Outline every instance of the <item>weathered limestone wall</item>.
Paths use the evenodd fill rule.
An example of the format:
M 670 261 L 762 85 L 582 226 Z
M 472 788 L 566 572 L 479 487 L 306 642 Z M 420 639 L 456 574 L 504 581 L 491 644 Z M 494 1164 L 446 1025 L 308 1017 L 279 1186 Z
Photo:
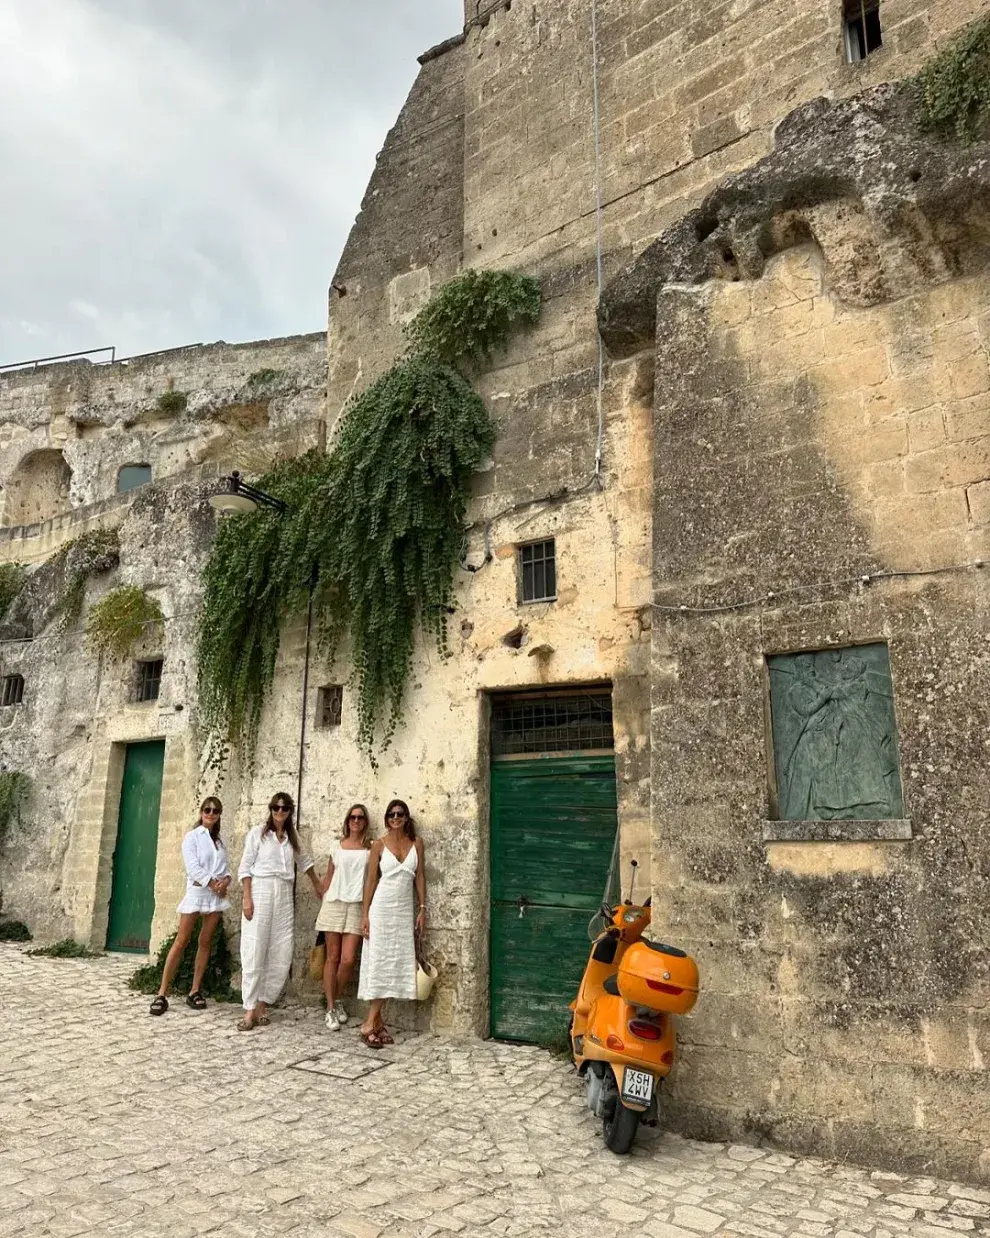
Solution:
M 198 345 L 97 366 L 83 360 L 0 374 L 0 484 L 4 489 L 3 525 L 31 525 L 116 495 L 118 469 L 127 464 L 151 464 L 154 478 L 174 476 L 192 467 L 225 459 L 236 442 L 241 466 L 246 472 L 264 466 L 272 455 L 271 441 L 281 437 L 290 451 L 295 428 L 322 418 L 326 363 L 322 333 L 237 345 Z M 68 486 L 61 484 L 58 452 L 72 478 Z M 171 410 L 167 404 L 185 396 L 185 408 Z M 261 450 L 253 455 L 247 445 L 257 440 Z
M 0 673 L 24 676 L 23 703 L 0 709 L 0 768 L 27 771 L 34 781 L 30 802 L 0 852 L 0 885 L 4 914 L 25 920 L 41 941 L 70 935 L 103 948 L 125 744 L 164 737 L 166 744 L 153 941 L 155 945 L 174 928 L 174 909 L 184 887 L 179 844 L 198 806 L 201 757 L 194 736 L 196 705 L 195 639 L 200 601 L 199 571 L 211 543 L 216 518 L 204 499 L 222 469 L 263 470 L 279 451 L 294 453 L 319 444 L 325 388 L 325 336 L 319 334 L 251 345 L 195 347 L 101 367 L 78 363 L 0 376 L 0 481 L 8 497 L 32 460 L 58 449 L 73 468 L 71 508 L 42 523 L 0 530 L 0 560 L 30 564 L 29 599 L 15 604 L 0 630 Z M 80 623 L 61 633 L 49 610 L 64 584 L 64 568 L 50 561 L 57 549 L 98 526 L 119 530 L 120 567 L 88 580 L 86 607 L 119 584 L 139 585 L 158 601 L 167 620 L 161 633 L 149 633 L 123 662 L 99 657 L 87 648 Z M 155 702 L 135 702 L 135 659 L 165 657 L 160 697 Z M 125 494 L 115 494 L 117 467 L 134 461 L 152 464 L 154 482 Z M 187 394 L 186 410 L 166 415 L 157 406 L 158 395 L 171 389 Z
M 695 1014 L 681 1024 L 684 1055 L 668 1096 L 668 1117 L 684 1131 L 721 1138 L 762 1138 L 821 1154 L 975 1179 L 990 1178 L 990 1118 L 985 1075 L 990 1047 L 986 819 L 990 803 L 984 768 L 988 689 L 985 650 L 990 595 L 982 566 L 990 541 L 983 495 L 990 475 L 990 341 L 986 147 L 955 150 L 918 139 L 903 95 L 881 89 L 844 105 L 809 104 L 780 127 L 774 156 L 727 183 L 667 234 L 609 289 L 601 315 L 607 338 L 618 355 L 637 349 L 645 326 L 656 338 L 653 707 L 654 917 L 658 930 L 699 957 L 703 989 Z M 774 820 L 775 779 L 766 660 L 776 654 L 888 643 L 904 802 L 902 822 Z

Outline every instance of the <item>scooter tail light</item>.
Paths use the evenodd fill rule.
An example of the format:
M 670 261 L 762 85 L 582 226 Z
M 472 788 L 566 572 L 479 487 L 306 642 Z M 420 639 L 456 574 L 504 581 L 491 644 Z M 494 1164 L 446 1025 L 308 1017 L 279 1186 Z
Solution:
M 630 1033 L 642 1040 L 654 1041 L 660 1039 L 662 1035 L 662 1028 L 649 1020 L 635 1019 L 629 1022 L 628 1026 Z
M 658 981 L 648 979 L 646 982 L 649 988 L 669 995 L 678 996 L 682 995 L 684 991 L 681 987 Z
M 672 1065 L 674 1058 L 674 1054 L 673 1050 L 667 1050 L 662 1054 L 661 1059 L 662 1062 L 667 1065 Z
M 611 1050 L 618 1052 L 623 1052 L 625 1048 L 624 1042 L 621 1038 L 614 1034 L 609 1034 L 606 1039 L 606 1047 Z

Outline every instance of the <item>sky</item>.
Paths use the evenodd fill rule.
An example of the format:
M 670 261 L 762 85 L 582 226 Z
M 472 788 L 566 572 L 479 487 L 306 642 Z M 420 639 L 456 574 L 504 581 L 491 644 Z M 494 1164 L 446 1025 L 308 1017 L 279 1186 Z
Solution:
M 322 329 L 326 323 L 326 291 L 380 149 L 418 71 L 417 55 L 462 28 L 463 0 L 0 0 L 0 364 L 114 344 L 120 357 L 189 343 L 259 339 Z

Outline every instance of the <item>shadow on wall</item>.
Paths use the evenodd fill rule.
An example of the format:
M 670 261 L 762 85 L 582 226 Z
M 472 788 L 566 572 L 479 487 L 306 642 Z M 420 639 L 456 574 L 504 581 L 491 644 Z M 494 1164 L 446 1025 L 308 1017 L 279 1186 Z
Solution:
M 10 527 L 40 523 L 69 510 L 69 491 L 72 472 L 61 451 L 53 449 L 43 449 L 31 452 L 19 462 L 10 477 L 5 490 L 0 525 Z

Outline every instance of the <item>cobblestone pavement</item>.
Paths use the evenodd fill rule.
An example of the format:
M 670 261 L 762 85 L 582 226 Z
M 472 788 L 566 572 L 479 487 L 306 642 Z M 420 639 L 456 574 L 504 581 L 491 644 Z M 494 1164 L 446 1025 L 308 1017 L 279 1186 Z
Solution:
M 908 1179 L 743 1147 L 692 1142 L 644 1130 L 633 1155 L 618 1159 L 605 1151 L 570 1068 L 539 1049 L 411 1036 L 378 1055 L 363 1048 L 351 1024 L 337 1035 L 325 1032 L 319 1010 L 276 1010 L 270 1028 L 237 1033 L 235 1008 L 213 1006 L 199 1014 L 179 1000 L 161 1020 L 147 1016 L 148 1000 L 125 989 L 133 958 L 76 961 L 29 958 L 17 947 L 0 945 L 0 1235 L 246 1238 L 259 1235 L 365 1238 L 441 1235 L 696 1238 L 702 1235 L 812 1238 L 990 1232 L 990 1192 L 929 1179 Z

